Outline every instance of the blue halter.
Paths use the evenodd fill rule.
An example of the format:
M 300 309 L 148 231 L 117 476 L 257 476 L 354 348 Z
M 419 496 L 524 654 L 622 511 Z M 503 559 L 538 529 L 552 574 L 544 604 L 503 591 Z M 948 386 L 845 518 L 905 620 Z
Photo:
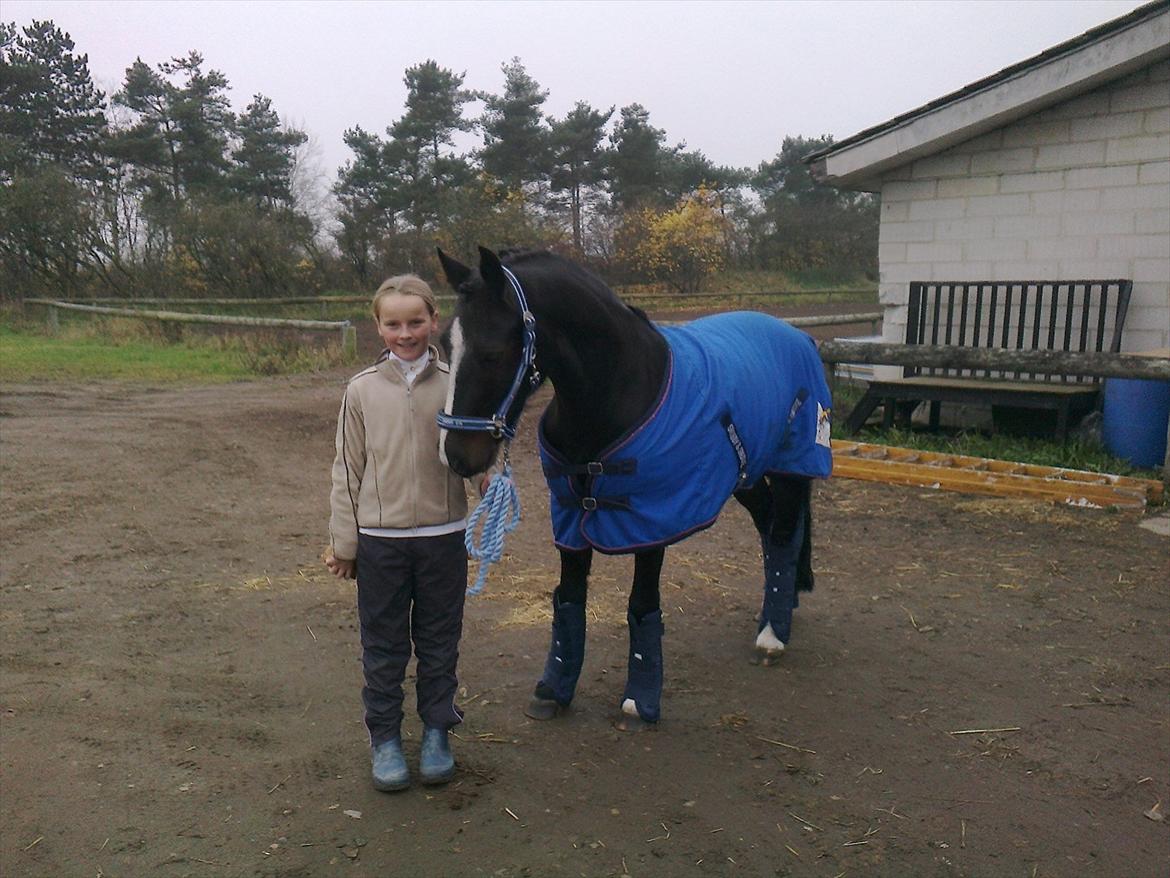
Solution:
M 535 318 L 529 309 L 524 292 L 517 278 L 508 268 L 500 265 L 516 296 L 523 321 L 523 352 L 513 381 L 507 394 L 491 417 L 456 416 L 441 410 L 436 416 L 439 426 L 449 430 L 472 431 L 487 431 L 496 439 L 512 440 L 516 434 L 517 422 L 509 422 L 507 415 L 516 398 L 526 373 L 535 363 L 535 347 L 536 339 Z M 540 375 L 534 369 L 530 380 L 533 386 L 539 383 Z

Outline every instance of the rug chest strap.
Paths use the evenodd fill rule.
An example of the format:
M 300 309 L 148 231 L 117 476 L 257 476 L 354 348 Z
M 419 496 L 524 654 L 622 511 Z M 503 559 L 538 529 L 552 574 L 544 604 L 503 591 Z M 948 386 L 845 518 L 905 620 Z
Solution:
M 593 476 L 602 475 L 631 475 L 637 472 L 637 461 L 633 458 L 625 458 L 606 461 L 594 461 L 581 464 L 563 464 L 551 461 L 544 463 L 543 468 L 544 474 L 548 478 L 583 475 Z
M 577 497 L 566 497 L 554 494 L 557 503 L 563 506 L 576 507 L 586 511 L 594 511 L 598 509 L 612 509 L 628 511 L 632 508 L 628 496 L 620 496 L 598 497 L 591 496 Z

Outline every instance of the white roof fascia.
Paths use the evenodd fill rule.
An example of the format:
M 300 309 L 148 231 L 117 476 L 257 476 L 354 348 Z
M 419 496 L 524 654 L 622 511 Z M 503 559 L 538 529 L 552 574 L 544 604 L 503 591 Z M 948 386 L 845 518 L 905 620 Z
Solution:
M 986 88 L 909 119 L 860 142 L 826 154 L 818 178 L 841 188 L 869 189 L 878 187 L 877 175 L 925 155 L 929 155 L 999 127 L 1033 112 L 1132 72 L 1170 54 L 1170 9 L 1163 13 L 1041 63 Z

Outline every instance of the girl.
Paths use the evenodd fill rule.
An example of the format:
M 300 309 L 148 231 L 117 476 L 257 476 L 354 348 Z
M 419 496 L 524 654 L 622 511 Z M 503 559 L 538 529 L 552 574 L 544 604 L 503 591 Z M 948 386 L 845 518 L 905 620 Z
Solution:
M 325 565 L 339 578 L 356 578 L 363 661 L 365 721 L 371 740 L 373 785 L 384 792 L 408 788 L 411 776 L 401 747 L 402 686 L 413 643 L 417 664 L 417 709 L 424 725 L 419 772 L 423 784 L 444 784 L 454 775 L 455 763 L 448 744 L 448 730 L 463 719 L 455 704 L 456 670 L 467 579 L 467 557 L 464 545 L 467 504 L 463 481 L 439 461 L 437 415 L 447 399 L 448 369 L 430 340 L 439 327 L 437 311 L 431 287 L 413 274 L 389 278 L 379 287 L 371 306 L 385 349 L 376 363 L 349 380 L 339 413 L 332 477 L 330 543 Z

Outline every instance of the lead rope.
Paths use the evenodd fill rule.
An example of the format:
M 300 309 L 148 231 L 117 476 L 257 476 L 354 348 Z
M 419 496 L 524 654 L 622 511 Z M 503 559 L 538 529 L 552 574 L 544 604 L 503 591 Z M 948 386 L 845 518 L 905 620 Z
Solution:
M 503 468 L 490 479 L 488 488 L 469 518 L 465 538 L 465 545 L 469 556 L 480 562 L 476 582 L 466 590 L 469 595 L 478 595 L 483 589 L 490 566 L 502 559 L 504 537 L 516 529 L 520 521 L 521 513 L 518 492 L 512 478 L 507 446 L 505 445 Z M 478 547 L 476 543 L 476 530 L 482 518 L 483 524 Z

